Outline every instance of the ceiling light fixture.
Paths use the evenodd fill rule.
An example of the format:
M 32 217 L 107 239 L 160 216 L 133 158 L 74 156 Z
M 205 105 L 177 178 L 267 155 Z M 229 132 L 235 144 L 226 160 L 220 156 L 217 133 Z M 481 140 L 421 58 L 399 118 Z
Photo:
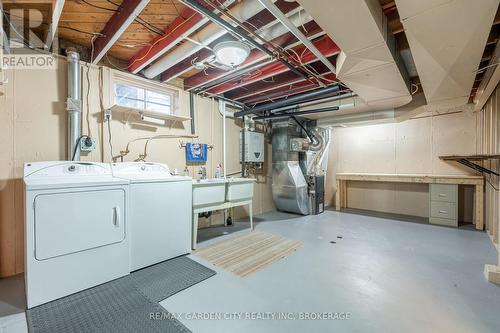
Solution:
M 214 53 L 218 62 L 225 65 L 234 67 L 239 65 L 245 61 L 248 56 L 250 52 L 250 48 L 245 44 L 241 42 L 237 41 L 227 41 L 217 44 L 213 49 Z

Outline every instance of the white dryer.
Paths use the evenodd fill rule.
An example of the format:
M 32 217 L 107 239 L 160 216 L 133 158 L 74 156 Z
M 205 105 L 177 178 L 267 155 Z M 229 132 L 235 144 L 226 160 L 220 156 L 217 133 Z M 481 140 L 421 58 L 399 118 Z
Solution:
M 25 197 L 25 254 L 26 270 L 25 274 L 27 305 L 30 308 L 129 274 L 129 250 L 126 214 L 128 203 L 128 181 L 114 178 L 109 164 L 58 161 L 26 163 L 24 167 Z
M 164 164 L 144 162 L 112 163 L 113 176 L 130 181 L 130 212 L 129 216 L 130 230 L 130 247 L 131 271 L 135 270 L 191 252 L 192 179 L 188 177 L 171 175 L 169 168 Z

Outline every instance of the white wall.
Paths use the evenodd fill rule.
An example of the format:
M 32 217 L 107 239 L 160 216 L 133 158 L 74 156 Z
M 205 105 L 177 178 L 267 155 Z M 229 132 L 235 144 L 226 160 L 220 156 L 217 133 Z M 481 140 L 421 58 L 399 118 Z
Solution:
M 455 162 L 445 162 L 439 159 L 439 155 L 472 154 L 476 153 L 476 113 L 460 113 L 418 118 L 399 123 L 383 124 L 333 129 L 333 141 L 330 149 L 329 172 L 327 179 L 327 200 L 332 206 L 335 192 L 335 173 L 380 173 L 403 174 L 451 174 L 455 175 L 470 174 L 471 170 Z M 424 184 L 404 184 L 349 182 L 348 195 L 348 206 L 352 208 L 365 209 L 426 217 L 428 216 L 428 186 Z M 469 189 L 462 189 L 466 198 L 462 218 L 469 221 L 472 215 Z
M 30 161 L 66 160 L 66 145 L 67 113 L 65 109 L 67 90 L 67 78 L 66 61 L 60 60 L 57 70 L 6 70 L 8 82 L 5 88 L 5 94 L 0 96 L 0 277 L 21 273 L 24 269 L 24 211 L 23 164 Z M 136 117 L 130 118 L 126 115 L 114 114 L 111 125 L 114 156 L 124 149 L 130 141 L 130 152 L 123 160 L 134 161 L 144 150 L 145 140 L 135 140 L 165 134 L 190 135 L 190 121 L 155 127 L 147 126 Z M 107 129 L 102 122 L 103 116 L 99 91 L 99 68 L 91 67 L 89 73 L 90 86 L 89 103 L 89 113 L 87 117 L 87 67 L 83 63 L 82 68 L 83 94 L 83 110 L 82 133 L 88 134 L 88 120 L 93 137 L 97 139 L 97 149 L 88 155 L 82 154 L 82 160 L 110 162 L 111 158 Z M 206 143 L 214 147 L 209 153 L 206 165 L 209 177 L 213 176 L 216 164 L 222 162 L 222 117 L 219 113 L 215 101 L 196 97 L 196 129 L 197 139 L 181 139 L 185 142 L 190 141 Z M 181 149 L 179 139 L 158 139 L 149 142 L 147 161 L 166 163 L 172 169 L 177 168 L 181 173 L 186 164 L 184 149 Z M 228 172 L 239 171 L 239 124 L 228 118 L 227 123 L 228 148 L 227 165 Z M 254 215 L 274 209 L 270 193 L 270 179 L 265 175 L 260 177 L 255 189 Z M 181 104 L 179 114 L 189 116 L 188 93 L 181 92 Z M 109 83 L 103 74 L 103 100 L 104 108 L 109 107 Z M 201 224 L 222 222 L 220 213 L 209 221 L 201 220 Z M 197 177 L 198 166 L 189 166 L 190 174 Z M 238 209 L 236 214 L 243 217 L 246 213 L 245 209 Z M 105 68 L 103 72 L 110 70 Z

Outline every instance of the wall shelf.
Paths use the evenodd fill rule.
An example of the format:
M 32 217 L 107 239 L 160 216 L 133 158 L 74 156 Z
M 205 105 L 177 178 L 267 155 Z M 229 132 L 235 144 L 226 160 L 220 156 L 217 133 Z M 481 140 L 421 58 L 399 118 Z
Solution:
M 500 174 L 475 162 L 485 161 L 495 159 L 500 159 L 500 155 L 496 154 L 479 154 L 477 155 L 451 155 L 439 156 L 440 159 L 444 161 L 455 161 L 463 165 L 473 169 L 482 173 L 491 174 L 498 176 Z
M 163 114 L 154 111 L 137 108 L 115 104 L 109 108 L 112 112 L 132 113 L 136 114 L 150 117 L 160 119 L 172 121 L 179 121 L 183 122 L 191 119 L 190 117 L 170 114 Z

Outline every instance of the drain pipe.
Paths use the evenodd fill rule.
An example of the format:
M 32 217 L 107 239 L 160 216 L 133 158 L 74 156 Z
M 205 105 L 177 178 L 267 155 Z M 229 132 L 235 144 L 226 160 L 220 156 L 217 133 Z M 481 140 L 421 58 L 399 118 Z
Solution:
M 195 125 L 195 119 L 194 100 L 194 95 L 191 91 L 189 94 L 190 116 L 191 119 L 190 121 L 191 127 L 191 133 L 193 136 L 196 132 Z
M 246 108 L 240 111 L 234 113 L 234 117 L 240 117 L 251 114 L 256 114 L 264 112 L 262 111 L 274 110 L 293 105 L 312 101 L 329 97 L 328 95 L 339 92 L 340 86 L 337 84 L 328 87 L 315 90 L 292 96 L 287 98 L 283 98 L 273 102 L 262 104 L 252 108 Z
M 81 104 L 81 87 L 80 64 L 80 57 L 79 53 L 71 49 L 67 49 L 68 75 L 68 94 L 66 104 L 66 109 L 68 113 L 68 153 L 67 151 L 68 160 L 80 161 L 80 150 L 78 146 L 81 139 L 81 119 L 82 115 Z
M 223 117 L 223 167 L 223 171 L 224 179 L 226 179 L 227 172 L 226 161 L 226 102 L 222 100 L 219 100 L 219 105 L 218 103 L 219 111 Z

